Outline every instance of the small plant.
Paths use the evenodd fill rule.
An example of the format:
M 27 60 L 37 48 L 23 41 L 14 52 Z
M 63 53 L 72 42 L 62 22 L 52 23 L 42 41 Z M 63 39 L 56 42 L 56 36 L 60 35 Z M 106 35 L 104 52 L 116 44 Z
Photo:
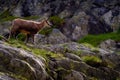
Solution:
M 47 35 L 51 33 L 53 29 L 54 28 L 45 28 L 41 30 L 40 29 L 39 34 Z
M 95 52 L 99 52 L 99 49 L 90 44 L 85 42 L 86 43 L 82 43 L 84 46 L 91 49 L 91 51 Z
M 34 54 L 39 56 L 40 55 L 45 58 L 47 59 L 48 55 L 53 58 L 58 58 L 56 59 L 63 58 L 63 54 L 57 54 L 50 51 L 44 50 L 45 49 L 40 49 L 32 47 L 27 46 L 24 42 L 20 40 L 16 40 L 12 38 L 9 40 L 9 44 L 7 44 L 18 48 L 20 48 L 30 52 L 34 53 Z
M 95 77 L 91 77 L 90 80 L 99 80 L 99 79 Z
M 52 16 L 48 19 L 52 22 L 54 28 L 55 27 L 59 27 L 63 25 L 65 21 L 63 21 L 65 20 L 57 16 Z
M 17 39 L 21 41 L 25 41 L 26 37 L 26 35 L 21 33 L 17 35 Z
M 99 57 L 93 56 L 83 56 L 82 59 L 84 62 L 91 66 L 95 67 L 99 67 L 102 62 L 102 61 Z
M 120 77 L 116 79 L 116 80 L 120 80 Z

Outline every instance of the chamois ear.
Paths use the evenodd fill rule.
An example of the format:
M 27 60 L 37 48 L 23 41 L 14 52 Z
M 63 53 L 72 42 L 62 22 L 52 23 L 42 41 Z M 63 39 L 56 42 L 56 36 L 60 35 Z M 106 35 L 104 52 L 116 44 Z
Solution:
M 42 18 L 45 20 L 48 20 L 48 18 L 46 17 Z
M 49 20 L 49 18 L 44 19 L 47 20 Z

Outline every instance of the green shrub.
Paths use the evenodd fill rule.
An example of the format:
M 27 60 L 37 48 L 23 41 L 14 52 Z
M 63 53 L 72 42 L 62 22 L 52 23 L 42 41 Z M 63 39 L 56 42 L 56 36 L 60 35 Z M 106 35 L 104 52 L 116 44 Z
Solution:
M 39 34 L 47 35 L 51 33 L 53 29 L 54 28 L 45 28 L 41 30 L 40 29 Z
M 48 19 L 52 22 L 54 28 L 55 27 L 59 27 L 64 24 L 65 21 L 63 21 L 65 20 L 57 16 L 52 16 Z
M 21 41 L 25 41 L 26 37 L 26 35 L 21 33 L 19 35 L 18 33 L 17 39 Z
M 3 35 L 2 37 L 0 34 L 0 40 L 2 40 Z

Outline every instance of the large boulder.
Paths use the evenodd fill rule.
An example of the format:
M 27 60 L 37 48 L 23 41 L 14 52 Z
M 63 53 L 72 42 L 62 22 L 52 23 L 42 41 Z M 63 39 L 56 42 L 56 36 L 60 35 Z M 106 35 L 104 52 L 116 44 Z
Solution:
M 48 75 L 46 71 L 45 70 L 45 60 L 42 58 L 34 56 L 32 53 L 25 51 L 21 49 L 12 47 L 4 44 L 0 44 L 0 70 L 3 72 L 8 72 L 18 75 L 25 77 L 26 79 L 33 80 L 46 80 L 48 77 Z
M 82 74 L 76 71 L 72 71 L 69 75 L 65 76 L 65 80 L 84 80 L 84 79 L 83 75 L 80 75 Z
M 67 21 L 66 26 L 65 24 L 63 28 L 63 32 L 67 37 L 71 38 L 71 39 L 76 41 L 77 40 L 88 34 L 88 21 L 89 17 L 85 12 L 81 11 L 77 11 L 73 16 L 72 18 Z
M 19 48 L 15 48 L 8 45 L 1 41 L 0 44 L 0 70 L 2 73 L 13 74 L 20 76 L 29 80 L 65 80 L 69 80 L 70 77 L 70 79 L 79 80 L 99 79 L 104 80 L 102 79 L 111 80 L 115 80 L 120 78 L 120 64 L 119 66 L 120 55 L 116 53 L 110 53 L 108 52 L 107 54 L 102 51 L 100 53 L 99 48 L 94 48 L 87 45 L 75 43 L 76 42 L 65 43 L 61 44 L 47 45 L 39 45 L 38 49 L 39 48 L 46 49 L 49 51 L 55 52 L 52 54 L 46 54 L 46 55 L 45 59 L 41 57 L 37 57 L 33 54 L 31 52 L 25 51 Z M 18 78 L 13 76 L 2 75 L 0 74 L 2 77 L 1 79 L 8 79 L 15 80 Z M 97 62 L 99 58 L 100 62 Z
M 105 79 L 111 80 L 115 79 L 119 79 L 120 77 L 120 73 L 117 71 L 118 67 L 115 71 L 115 69 L 108 68 L 110 67 L 104 67 L 106 66 L 102 67 L 103 66 L 99 67 L 93 67 L 89 65 L 84 62 L 79 61 L 75 61 L 71 59 L 66 58 L 63 58 L 59 59 L 51 60 L 53 61 L 49 63 L 50 69 L 51 69 L 50 73 L 53 74 L 57 74 L 56 76 L 52 76 L 53 78 L 63 80 L 63 79 L 68 80 L 72 80 L 70 79 L 76 80 L 80 80 L 78 79 L 82 80 L 87 79 L 87 80 L 92 79 L 102 79 L 100 80 Z
M 35 36 L 35 45 L 37 46 L 45 44 L 60 44 L 71 41 L 61 32 L 61 31 L 57 29 L 53 29 L 51 33 L 49 35 L 45 35 L 37 34 Z
M 99 47 L 102 49 L 106 50 L 107 51 L 112 51 L 112 52 L 116 51 L 116 42 L 113 40 L 109 39 L 109 40 L 104 41 L 100 43 Z

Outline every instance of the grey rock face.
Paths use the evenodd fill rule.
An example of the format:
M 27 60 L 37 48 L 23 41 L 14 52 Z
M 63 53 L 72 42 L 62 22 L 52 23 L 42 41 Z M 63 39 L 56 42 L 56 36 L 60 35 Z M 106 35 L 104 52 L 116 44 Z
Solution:
M 3 73 L 5 69 L 6 70 L 18 75 L 24 76 L 26 78 L 30 80 L 37 80 L 41 79 L 42 80 L 46 80 L 48 75 L 47 74 L 45 70 L 45 66 L 44 61 L 42 58 L 39 58 L 33 55 L 31 55 L 33 54 L 20 49 L 11 47 L 9 46 L 3 45 L 5 44 L 0 44 L 0 58 L 1 72 L 3 69 Z
M 76 71 L 72 71 L 72 72 L 64 78 L 67 80 L 84 80 L 84 78 L 80 73 Z
M 16 79 L 12 77 L 9 77 L 11 76 L 0 72 L 0 80 L 19 80 L 17 79 Z
M 106 50 L 106 51 L 110 51 L 110 50 L 114 52 L 115 50 L 116 52 L 116 44 L 114 40 L 108 39 L 110 40 L 107 40 L 103 42 L 99 45 L 100 48 Z
M 80 44 L 73 42 L 65 43 L 61 44 L 47 45 L 39 45 L 38 49 L 39 48 L 46 49 L 49 51 L 55 52 L 54 54 L 62 55 L 62 57 L 54 57 L 49 54 L 45 56 L 47 57 L 44 59 L 41 57 L 37 57 L 33 54 L 31 53 L 18 48 L 11 47 L 7 45 L 6 45 L 2 42 L 0 42 L 0 71 L 4 73 L 8 73 L 8 72 L 25 77 L 26 78 L 29 80 L 70 80 L 82 80 L 97 79 L 95 78 L 99 79 L 104 80 L 102 79 L 109 80 L 115 80 L 120 78 L 120 64 L 119 66 L 120 55 L 116 53 L 108 53 L 110 52 L 105 50 L 107 52 L 108 52 L 107 54 L 97 48 L 97 50 L 94 50 L 91 48 L 82 44 Z M 0 75 L 0 79 L 6 80 L 8 79 L 13 80 L 17 80 L 16 78 L 9 76 L 1 74 Z M 96 59 L 94 62 L 94 58 L 90 59 L 89 58 L 89 57 L 93 56 L 100 59 L 102 61 L 98 63 Z M 86 59 L 86 61 L 84 61 L 83 57 L 88 57 L 88 59 Z M 89 61 L 91 64 L 88 64 Z M 46 68 L 45 66 L 47 66 L 47 70 Z M 47 59 L 47 61 L 44 60 Z M 49 73 L 49 77 L 48 75 Z
M 79 11 L 75 13 L 71 19 L 69 19 L 67 23 L 64 27 L 63 32 L 66 36 L 71 38 L 71 39 L 76 41 L 77 40 L 88 34 L 88 21 L 89 17 L 86 13 L 82 11 Z
M 8 22 L 0 23 L 0 35 L 4 35 L 4 36 L 8 34 L 9 34 L 11 25 L 11 22 L 9 20 Z

